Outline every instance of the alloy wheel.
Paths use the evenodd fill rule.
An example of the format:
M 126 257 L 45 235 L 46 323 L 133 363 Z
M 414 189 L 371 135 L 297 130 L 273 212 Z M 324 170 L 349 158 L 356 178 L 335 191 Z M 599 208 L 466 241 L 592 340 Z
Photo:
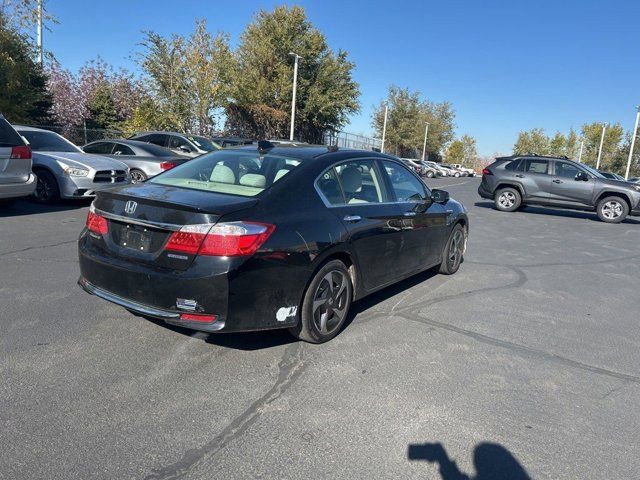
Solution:
M 610 220 L 616 219 L 622 215 L 624 209 L 621 203 L 617 201 L 613 200 L 605 203 L 602 207 L 602 215 L 606 218 Z
M 459 229 L 455 231 L 450 244 L 448 253 L 447 258 L 448 265 L 451 270 L 456 270 L 459 266 L 462 260 L 464 252 L 465 246 L 465 235 L 462 229 Z
M 37 180 L 35 192 L 35 195 L 38 200 L 42 202 L 46 202 L 51 199 L 54 194 L 54 187 L 48 182 L 46 178 L 43 179 L 42 175 L 37 175 Z
M 504 208 L 512 208 L 516 201 L 516 199 L 515 195 L 511 192 L 506 191 L 508 192 L 504 192 L 499 196 L 498 201 L 498 203 Z
M 137 171 L 132 171 L 130 172 L 131 182 L 134 183 L 138 183 L 142 182 L 147 179 L 143 172 Z
M 348 279 L 343 272 L 336 270 L 332 270 L 325 275 L 319 283 L 313 298 L 312 311 L 312 317 L 316 327 L 322 334 L 329 334 L 334 332 L 341 324 L 348 309 L 349 303 L 349 298 L 347 285 Z

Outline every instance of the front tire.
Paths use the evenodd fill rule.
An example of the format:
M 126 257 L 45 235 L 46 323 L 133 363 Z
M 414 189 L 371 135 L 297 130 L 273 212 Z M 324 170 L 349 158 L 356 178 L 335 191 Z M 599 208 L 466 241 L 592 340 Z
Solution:
M 426 175 L 428 179 L 429 178 L 433 178 L 434 177 L 434 173 L 432 171 L 428 171 Z
M 463 259 L 466 248 L 466 231 L 462 225 L 457 224 L 452 231 L 443 251 L 442 258 L 442 262 L 438 270 L 440 274 L 450 275 L 457 272 Z
M 459 176 L 460 178 L 460 173 L 458 172 L 457 171 L 454 175 L 454 177 L 458 178 Z
M 33 196 L 36 202 L 43 204 L 51 204 L 60 200 L 60 190 L 55 176 L 47 170 L 38 170 L 34 172 L 37 178 L 37 184 Z
M 607 223 L 620 223 L 625 219 L 629 212 L 629 207 L 625 200 L 616 196 L 609 196 L 598 202 L 597 209 L 597 213 L 600 220 Z
M 347 317 L 353 298 L 353 289 L 349 273 L 345 265 L 340 260 L 332 260 L 325 264 L 314 276 L 305 293 L 302 305 L 299 324 L 289 329 L 290 333 L 297 338 L 312 343 L 323 343 L 335 337 L 341 329 Z
M 517 189 L 510 187 L 500 189 L 495 193 L 494 200 L 496 208 L 501 211 L 512 212 L 518 209 L 522 203 L 522 198 L 519 191 Z

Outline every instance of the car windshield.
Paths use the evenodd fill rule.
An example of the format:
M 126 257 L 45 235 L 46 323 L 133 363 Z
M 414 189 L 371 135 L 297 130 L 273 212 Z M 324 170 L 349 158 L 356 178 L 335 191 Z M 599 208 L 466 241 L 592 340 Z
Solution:
M 589 166 L 583 163 L 580 163 L 580 166 L 586 170 L 591 174 L 597 177 L 598 178 L 606 178 L 605 176 L 600 173 L 600 172 Z
M 189 136 L 188 139 L 196 145 L 199 149 L 209 152 L 213 151 L 223 148 L 218 145 L 205 137 L 199 136 Z
M 27 139 L 33 151 L 54 152 L 82 152 L 81 149 L 61 136 L 53 132 L 47 131 L 41 131 L 19 130 L 20 134 Z
M 302 159 L 272 155 L 262 155 L 256 150 L 220 150 L 203 155 L 152 178 L 147 182 L 165 185 L 248 197 L 257 195 L 282 178 L 301 163 Z

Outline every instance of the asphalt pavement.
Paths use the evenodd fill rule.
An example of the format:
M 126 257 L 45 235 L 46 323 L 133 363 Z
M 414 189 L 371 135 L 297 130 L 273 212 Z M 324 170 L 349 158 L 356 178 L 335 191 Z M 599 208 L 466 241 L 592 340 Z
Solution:
M 499 212 L 476 194 L 478 178 L 430 180 L 430 186 L 444 188 L 469 208 L 470 238 L 465 262 L 454 277 L 424 273 L 356 303 L 348 327 L 335 339 L 324 345 L 301 344 L 280 331 L 251 334 L 206 335 L 149 321 L 83 292 L 77 285 L 76 240 L 86 218 L 87 204 L 67 203 L 50 209 L 22 201 L 0 213 L 0 479 L 234 478 L 241 479 L 414 478 L 418 479 L 501 478 L 640 478 L 640 303 L 637 292 L 640 285 L 640 217 L 615 226 L 599 222 L 595 214 L 534 208 L 512 213 Z

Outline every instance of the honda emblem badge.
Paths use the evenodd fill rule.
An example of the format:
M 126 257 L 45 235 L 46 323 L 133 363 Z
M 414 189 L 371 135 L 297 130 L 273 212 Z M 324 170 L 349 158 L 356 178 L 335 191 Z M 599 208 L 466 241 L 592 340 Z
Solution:
M 133 201 L 129 200 L 131 201 L 127 201 L 125 205 L 125 213 L 129 214 L 130 215 L 134 213 L 137 207 L 137 202 Z

